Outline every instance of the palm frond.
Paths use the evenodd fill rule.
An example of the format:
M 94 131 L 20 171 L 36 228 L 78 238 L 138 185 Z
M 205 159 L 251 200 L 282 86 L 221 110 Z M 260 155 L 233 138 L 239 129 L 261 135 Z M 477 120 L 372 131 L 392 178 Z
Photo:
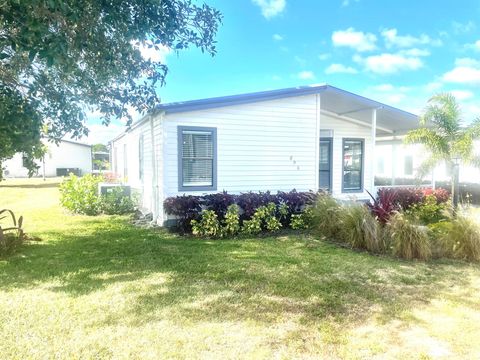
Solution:
M 423 144 L 429 150 L 433 153 L 439 153 L 445 156 L 450 153 L 450 148 L 448 140 L 443 136 L 437 133 L 435 130 L 423 127 L 421 128 L 415 129 L 408 132 L 404 140 L 405 144 Z
M 433 154 L 428 158 L 422 162 L 422 163 L 416 170 L 416 176 L 418 179 L 422 179 L 427 175 L 433 171 L 438 164 L 445 160 L 445 159 L 440 156 Z
M 470 123 L 468 127 L 465 129 L 464 134 L 471 137 L 473 139 L 471 140 L 479 139 L 480 137 L 480 117 L 478 117 Z
M 428 104 L 421 119 L 421 124 L 426 125 L 431 123 L 437 126 L 440 131 L 451 136 L 453 136 L 460 131 L 460 119 L 461 113 L 460 108 L 454 96 L 448 93 L 441 93 L 433 96 L 428 102 Z

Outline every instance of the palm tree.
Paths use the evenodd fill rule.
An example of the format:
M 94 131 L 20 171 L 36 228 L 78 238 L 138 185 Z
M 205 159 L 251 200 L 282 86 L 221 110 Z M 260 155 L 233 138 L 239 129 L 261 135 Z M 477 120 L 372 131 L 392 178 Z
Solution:
M 429 157 L 423 162 L 418 170 L 418 176 L 423 177 L 435 168 L 439 163 L 444 163 L 453 170 L 451 177 L 453 207 L 457 208 L 459 195 L 458 186 L 458 166 L 461 164 L 480 166 L 480 159 L 474 154 L 474 140 L 480 138 L 480 118 L 478 118 L 468 125 L 464 124 L 461 118 L 461 110 L 454 96 L 448 93 L 442 93 L 433 96 L 428 102 L 423 115 L 420 119 L 420 128 L 408 132 L 404 143 L 411 144 L 423 144 L 429 152 Z

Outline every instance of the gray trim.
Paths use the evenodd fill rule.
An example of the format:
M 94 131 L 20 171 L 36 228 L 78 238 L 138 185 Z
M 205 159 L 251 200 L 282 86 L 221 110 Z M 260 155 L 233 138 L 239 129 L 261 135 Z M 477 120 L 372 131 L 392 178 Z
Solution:
M 177 160 L 178 169 L 177 167 L 178 175 L 178 191 L 216 191 L 217 189 L 217 128 L 209 127 L 187 126 L 177 126 Z M 207 131 L 212 133 L 213 156 L 212 171 L 212 186 L 183 186 L 183 164 L 182 151 L 181 147 L 183 142 L 182 131 Z
M 342 193 L 363 193 L 364 191 L 364 180 L 365 170 L 364 172 L 365 164 L 365 139 L 363 138 L 342 138 Z M 345 142 L 347 141 L 359 141 L 361 142 L 362 150 L 362 162 L 360 182 L 360 189 L 345 189 L 344 186 L 344 164 L 345 146 Z
M 325 141 L 329 141 L 329 153 L 330 157 L 329 162 L 330 187 L 327 192 L 332 192 L 333 182 L 333 144 L 334 138 L 332 137 L 320 137 L 319 142 L 319 144 L 322 140 Z M 319 181 L 318 188 L 321 189 L 320 184 L 320 175 L 319 177 Z M 319 168 L 319 172 L 320 174 L 320 170 Z

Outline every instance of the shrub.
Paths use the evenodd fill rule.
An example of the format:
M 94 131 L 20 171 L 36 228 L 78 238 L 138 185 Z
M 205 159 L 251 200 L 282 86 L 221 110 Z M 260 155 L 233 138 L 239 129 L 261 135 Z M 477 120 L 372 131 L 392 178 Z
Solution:
M 167 213 L 171 215 L 175 215 L 177 218 L 177 229 L 182 233 L 191 232 L 191 221 L 200 217 L 201 206 L 200 201 L 200 197 L 188 195 L 182 195 L 184 196 L 171 197 L 167 198 L 164 202 L 164 208 Z
M 204 210 L 202 213 L 201 219 L 198 221 L 194 219 L 191 221 L 192 233 L 197 236 L 212 237 L 221 237 L 221 228 L 220 223 L 216 214 L 213 210 Z
M 390 189 L 380 189 L 378 194 L 375 199 L 370 193 L 371 198 L 372 196 L 373 203 L 368 203 L 367 205 L 372 213 L 381 223 L 385 224 L 394 213 L 400 209 L 399 205 L 395 200 L 396 193 L 392 191 L 386 191 Z
M 242 231 L 248 234 L 259 234 L 262 230 L 266 230 L 271 232 L 279 230 L 282 226 L 279 220 L 276 216 L 277 208 L 275 203 L 271 202 L 266 205 L 258 208 L 250 220 L 245 220 L 243 223 Z
M 101 203 L 98 194 L 98 184 L 103 181 L 103 177 L 99 176 L 95 176 L 88 174 L 82 177 L 78 177 L 70 173 L 70 176 L 61 183 L 59 188 L 60 192 L 60 202 L 63 207 L 74 213 L 89 215 L 98 215 L 101 210 Z
M 231 204 L 227 209 L 225 216 L 223 230 L 223 234 L 226 236 L 233 236 L 237 234 L 240 230 L 240 222 L 239 209 L 238 205 L 234 204 Z
M 275 202 L 275 196 L 271 194 L 272 193 L 268 192 L 258 192 L 260 193 L 249 192 L 240 194 L 237 198 L 237 203 L 243 211 L 242 219 L 247 219 L 252 218 L 255 213 L 259 207 L 264 206 L 271 202 Z
M 453 244 L 453 253 L 456 258 L 476 261 L 480 260 L 480 226 L 472 219 L 463 214 L 459 214 L 451 221 L 451 225 L 449 226 L 444 234 L 444 242 Z
M 339 234 L 340 239 L 355 248 L 363 249 L 374 252 L 380 252 L 385 250 L 385 245 L 381 227 L 379 223 L 366 206 L 358 204 L 351 204 L 353 205 L 343 207 L 339 214 L 341 226 L 341 230 Z
M 313 210 L 312 206 L 307 206 L 303 211 L 302 213 L 298 214 L 292 214 L 290 223 L 290 227 L 295 230 L 304 230 L 309 229 L 312 227 L 313 219 Z
M 100 196 L 100 210 L 104 213 L 108 215 L 119 215 L 128 214 L 134 212 L 135 208 L 135 203 L 130 196 L 126 196 L 121 188 L 114 188 L 108 193 Z
M 0 220 L 8 219 L 10 220 L 10 224 L 6 226 L 0 226 L 0 256 L 8 255 L 14 252 L 17 248 L 23 244 L 26 239 L 26 237 L 22 227 L 23 223 L 23 217 L 21 216 L 17 220 L 14 213 L 10 210 L 4 209 L 0 211 Z
M 392 243 L 392 250 L 394 255 L 408 260 L 415 259 L 428 260 L 431 256 L 431 248 L 427 226 L 422 226 L 412 220 L 407 218 L 401 213 L 397 212 L 390 219 L 386 228 L 391 239 Z
M 319 235 L 329 238 L 333 238 L 340 228 L 338 221 L 338 215 L 340 208 L 340 206 L 336 200 L 330 195 L 325 193 L 326 194 L 319 194 L 315 203 L 312 208 L 312 221 L 311 225 L 311 229 Z
M 443 202 L 439 202 L 437 197 L 433 193 L 430 195 L 426 195 L 422 203 L 416 204 L 409 208 L 405 213 L 409 216 L 414 218 L 423 224 L 427 224 L 436 223 L 443 220 L 447 219 L 449 217 L 448 212 L 448 207 L 447 203 Z
M 214 211 L 220 219 L 224 218 L 226 213 L 229 206 L 235 203 L 235 196 L 228 193 L 224 191 L 224 192 L 205 195 L 203 198 L 203 204 L 206 208 Z
M 424 195 L 427 196 L 432 195 L 436 198 L 437 204 L 440 204 L 448 202 L 450 198 L 450 192 L 447 190 L 442 188 L 438 188 L 434 190 L 430 188 L 426 188 L 428 189 L 424 189 Z

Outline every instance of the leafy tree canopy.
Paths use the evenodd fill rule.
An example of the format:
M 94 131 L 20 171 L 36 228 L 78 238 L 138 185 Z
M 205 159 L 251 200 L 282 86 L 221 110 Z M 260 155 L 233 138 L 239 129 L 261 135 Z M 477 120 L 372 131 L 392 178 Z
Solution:
M 113 119 L 126 119 L 128 124 L 132 120 L 128 110 L 132 108 L 143 114 L 161 101 L 156 93 L 156 86 L 164 84 L 168 67 L 159 60 L 142 57 L 140 48 L 159 50 L 167 48 L 176 51 L 194 46 L 211 55 L 215 54 L 215 36 L 222 17 L 217 10 L 205 4 L 198 6 L 187 0 L 119 0 L 115 1 L 67 0 L 5 0 L 0 2 L 0 162 L 21 150 L 30 158 L 39 157 L 41 129 L 45 129 L 50 138 L 59 139 L 69 133 L 75 139 L 89 133 L 85 123 L 85 115 L 88 110 L 100 112 L 103 123 L 107 124 Z

